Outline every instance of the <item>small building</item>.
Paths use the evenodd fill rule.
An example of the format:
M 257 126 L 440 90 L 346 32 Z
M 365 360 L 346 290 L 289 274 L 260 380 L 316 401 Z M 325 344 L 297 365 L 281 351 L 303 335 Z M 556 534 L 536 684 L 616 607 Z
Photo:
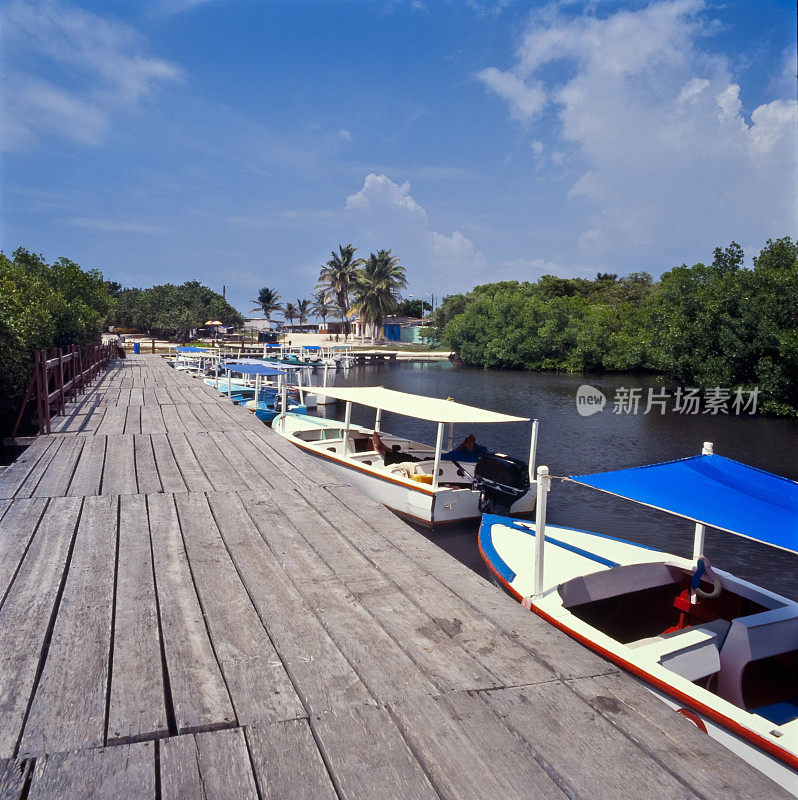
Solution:
M 407 317 L 392 316 L 387 318 L 384 325 L 384 338 L 389 341 L 408 343 L 421 343 L 420 331 L 424 324 L 424 320 L 415 318 Z

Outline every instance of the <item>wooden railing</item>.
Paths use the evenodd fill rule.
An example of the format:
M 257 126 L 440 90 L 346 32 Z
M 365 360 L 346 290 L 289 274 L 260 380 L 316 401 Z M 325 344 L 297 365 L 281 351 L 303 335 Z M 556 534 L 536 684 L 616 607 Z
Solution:
M 35 391 L 36 415 L 40 434 L 51 434 L 51 417 L 65 414 L 66 404 L 75 400 L 108 365 L 117 355 L 116 344 L 91 344 L 83 347 L 73 345 L 67 348 L 55 348 L 51 356 L 44 350 L 35 351 L 33 372 L 12 433 L 12 441 L 16 435 L 25 410 Z

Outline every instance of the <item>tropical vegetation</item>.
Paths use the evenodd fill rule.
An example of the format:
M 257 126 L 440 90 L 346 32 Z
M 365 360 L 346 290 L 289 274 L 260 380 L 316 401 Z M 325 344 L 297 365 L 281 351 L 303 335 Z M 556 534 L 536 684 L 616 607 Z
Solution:
M 788 237 L 768 241 L 749 269 L 744 267 L 743 249 L 736 243 L 715 250 L 711 264 L 683 265 L 664 273 L 658 282 L 643 271 L 623 277 L 602 272 L 593 280 L 545 275 L 534 283 L 513 281 L 476 286 L 470 293 L 447 296 L 434 314 L 435 333 L 465 363 L 486 368 L 507 369 L 628 372 L 643 371 L 655 372 L 680 385 L 707 388 L 758 387 L 762 409 L 773 414 L 798 415 L 798 245 Z
M 260 289 L 257 300 L 251 300 L 255 307 L 249 313 L 260 311 L 270 325 L 271 319 L 271 315 L 277 311 L 281 311 L 282 307 L 279 294 L 274 290 L 268 287 L 264 287 Z
M 197 281 L 190 281 L 180 285 L 166 284 L 151 287 L 147 289 L 131 288 L 122 289 L 116 298 L 115 306 L 111 323 L 122 329 L 135 329 L 153 336 L 182 339 L 186 339 L 192 330 L 202 327 L 207 320 L 218 320 L 225 326 L 243 326 L 243 316 L 220 295 Z
M 105 282 L 99 270 L 84 270 L 70 259 L 60 258 L 50 265 L 40 256 L 20 247 L 9 257 L 0 251 L 0 363 L 2 367 L 2 387 L 0 391 L 0 431 L 7 434 L 12 427 L 32 371 L 34 351 L 75 344 L 81 346 L 99 340 L 114 303 L 112 292 L 116 287 Z
M 326 293 L 328 297 L 332 299 L 340 313 L 344 331 L 347 335 L 351 330 L 351 325 L 348 317 L 351 306 L 352 295 L 357 281 L 357 276 L 362 260 L 355 258 L 354 254 L 358 249 L 351 244 L 339 245 L 338 252 L 332 251 L 330 259 L 321 268 L 317 289 Z

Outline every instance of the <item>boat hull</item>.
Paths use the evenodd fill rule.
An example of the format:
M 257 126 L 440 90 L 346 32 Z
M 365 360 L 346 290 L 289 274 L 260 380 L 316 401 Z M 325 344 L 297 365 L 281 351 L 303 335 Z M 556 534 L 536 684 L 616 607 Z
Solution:
M 324 463 L 332 473 L 359 489 L 394 512 L 416 524 L 433 528 L 478 519 L 481 515 L 478 505 L 480 492 L 474 489 L 442 487 L 433 490 L 431 485 L 399 477 L 394 473 L 388 473 L 381 469 L 382 457 L 374 454 L 373 463 L 354 463 L 341 455 L 318 448 L 291 435 L 297 430 L 297 423 L 288 422 L 290 427 L 284 432 L 280 429 L 280 420 L 276 419 L 272 426 L 277 432 L 293 444 Z M 529 492 L 512 505 L 512 513 L 522 515 L 530 513 L 534 507 L 535 495 Z M 340 426 L 340 422 L 310 418 L 310 424 L 323 426 L 329 422 L 330 427 Z
M 620 567 L 635 565 L 660 564 L 690 573 L 694 564 L 686 559 L 621 540 L 581 531 L 546 525 L 543 593 L 531 600 L 534 538 L 534 525 L 486 515 L 480 528 L 479 541 L 480 554 L 496 580 L 508 593 L 535 613 L 576 640 L 640 678 L 649 690 L 729 749 L 793 794 L 798 794 L 798 720 L 782 726 L 731 704 L 714 693 L 664 667 L 659 659 L 644 655 L 651 647 L 623 644 L 572 613 L 564 604 L 561 590 L 566 583 Z M 768 603 L 769 607 L 795 609 L 795 603 L 719 570 L 714 571 L 722 577 L 724 586 Z

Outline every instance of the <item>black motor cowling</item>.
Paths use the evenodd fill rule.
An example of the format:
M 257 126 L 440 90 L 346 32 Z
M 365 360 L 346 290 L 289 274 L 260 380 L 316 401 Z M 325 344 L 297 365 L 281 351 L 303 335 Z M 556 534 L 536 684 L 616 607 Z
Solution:
M 480 490 L 479 511 L 485 513 L 508 514 L 512 505 L 529 491 L 530 485 L 527 463 L 500 453 L 484 455 L 476 462 L 473 485 Z

